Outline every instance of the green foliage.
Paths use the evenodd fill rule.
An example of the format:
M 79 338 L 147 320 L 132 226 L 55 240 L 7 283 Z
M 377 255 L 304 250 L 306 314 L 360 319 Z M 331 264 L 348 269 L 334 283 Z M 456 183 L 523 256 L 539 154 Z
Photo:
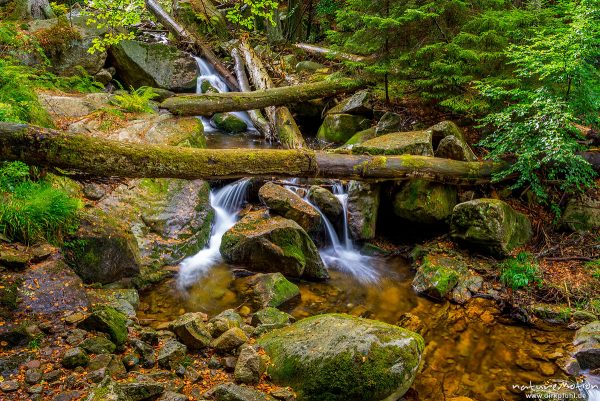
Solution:
M 114 100 L 115 104 L 124 110 L 130 112 L 144 112 L 153 113 L 154 111 L 150 106 L 150 101 L 158 96 L 151 87 L 141 87 L 137 89 L 131 88 L 130 93 L 122 94 L 118 94 L 114 96 Z
M 226 18 L 231 22 L 248 30 L 254 30 L 256 19 L 264 19 L 272 25 L 274 26 L 273 13 L 278 6 L 278 2 L 274 0 L 239 0 L 234 3 L 232 8 L 227 11 Z
M 60 240 L 64 234 L 75 229 L 77 225 L 77 212 L 82 203 L 77 199 L 71 198 L 65 191 L 52 187 L 47 181 L 32 181 L 29 176 L 29 168 L 21 162 L 13 162 L 0 165 L 0 196 L 2 200 L 0 204 L 0 233 L 11 239 L 28 243 L 44 240 L 55 242 Z
M 57 17 L 65 16 L 69 11 L 69 7 L 65 4 L 61 4 L 54 2 L 50 2 L 50 5 L 52 10 Z
M 107 32 L 102 37 L 93 39 L 93 43 L 88 51 L 92 54 L 105 51 L 109 47 L 117 44 L 124 40 L 130 39 L 134 39 L 134 33 L 127 30 L 132 26 L 141 23 L 145 8 L 144 0 L 138 0 L 129 1 L 121 0 L 86 0 L 87 9 L 82 13 L 88 17 L 87 23 L 101 30 L 107 29 Z
M 39 44 L 47 56 L 50 56 L 62 52 L 69 46 L 72 41 L 81 39 L 81 33 L 75 28 L 73 28 L 65 16 L 63 16 L 58 18 L 57 23 L 48 28 L 36 31 L 34 34 Z
M 521 252 L 514 258 L 505 260 L 499 265 L 502 270 L 500 279 L 503 284 L 515 290 L 528 286 L 531 283 L 536 283 L 541 286 L 542 281 L 539 268 L 534 262 L 531 254 L 525 252 Z

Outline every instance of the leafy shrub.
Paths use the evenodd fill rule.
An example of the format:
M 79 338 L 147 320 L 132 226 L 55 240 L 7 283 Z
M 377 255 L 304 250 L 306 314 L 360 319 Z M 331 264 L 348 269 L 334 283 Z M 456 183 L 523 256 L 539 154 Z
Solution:
M 521 252 L 514 258 L 503 261 L 500 265 L 502 271 L 500 279 L 503 284 L 515 290 L 528 286 L 531 283 L 542 283 L 541 275 L 538 266 L 533 261 L 533 257 L 529 253 Z
M 34 182 L 30 178 L 28 166 L 21 162 L 3 163 L 0 168 L 0 195 L 2 202 L 0 202 L 0 232 L 11 239 L 28 243 L 44 240 L 52 242 L 60 241 L 64 234 L 74 230 L 77 225 L 77 211 L 81 207 L 81 203 L 78 199 L 72 198 L 63 190 L 55 188 L 49 183 L 45 181 Z
M 124 110 L 130 112 L 147 112 L 151 113 L 155 111 L 150 106 L 150 100 L 158 96 L 151 87 L 142 87 L 135 89 L 131 88 L 130 93 L 124 94 L 118 94 L 113 97 L 115 104 Z
M 42 48 L 48 56 L 61 52 L 74 40 L 81 39 L 81 35 L 77 29 L 72 27 L 66 17 L 64 16 L 58 18 L 57 23 L 46 29 L 37 30 L 34 35 Z

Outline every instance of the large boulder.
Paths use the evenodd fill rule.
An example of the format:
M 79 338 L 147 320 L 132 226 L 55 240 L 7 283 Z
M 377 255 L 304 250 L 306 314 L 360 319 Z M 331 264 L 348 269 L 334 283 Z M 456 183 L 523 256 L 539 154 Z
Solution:
M 355 133 L 369 128 L 370 122 L 369 120 L 361 116 L 348 114 L 331 114 L 326 116 L 321 126 L 318 131 L 317 136 L 319 139 L 341 144 L 347 142 Z
M 478 160 L 477 158 L 467 143 L 462 141 L 454 136 L 447 136 L 441 140 L 435 152 L 436 157 L 469 162 Z
M 376 137 L 376 127 L 372 127 L 367 129 L 360 131 L 355 134 L 347 141 L 342 148 L 350 148 L 355 145 L 359 144 Z
M 582 327 L 576 332 L 574 341 L 575 349 L 574 355 L 581 369 L 589 369 L 591 370 L 600 368 L 600 321 L 594 321 Z
M 292 387 L 302 400 L 314 401 L 357 400 L 355 401 L 394 400 L 401 398 L 411 385 L 416 375 L 424 347 L 424 341 L 421 336 L 402 328 L 377 321 L 358 318 L 341 314 L 324 314 L 304 319 L 284 328 L 274 330 L 260 337 L 257 341 L 265 350 L 271 360 L 267 373 L 275 383 Z
M 423 131 L 399 132 L 382 135 L 366 141 L 360 144 L 355 145 L 352 149 L 354 154 L 389 155 L 398 155 L 407 154 L 425 156 L 433 156 L 434 154 L 432 146 L 431 131 L 427 130 Z
M 115 344 L 120 345 L 124 344 L 127 339 L 128 334 L 127 323 L 127 319 L 125 315 L 110 306 L 97 305 L 92 308 L 91 312 L 78 326 L 86 330 L 92 330 L 107 333 Z
M 310 234 L 313 234 L 319 231 L 321 227 L 321 216 L 317 210 L 295 193 L 281 186 L 268 181 L 267 183 L 260 188 L 259 193 L 260 200 L 275 213 L 292 220 L 299 224 L 302 228 Z
M 327 111 L 326 115 L 337 114 L 345 114 L 364 115 L 368 117 L 372 116 L 373 112 L 373 100 L 369 91 L 367 90 L 362 90 L 355 93 L 351 96 L 345 99 Z
M 495 255 L 505 255 L 515 248 L 527 243 L 532 235 L 531 223 L 525 215 L 516 211 L 509 205 L 501 200 L 493 199 L 478 199 L 456 205 L 453 211 L 451 219 L 451 237 L 455 240 L 466 245 L 481 249 Z
M 148 86 L 179 92 L 195 92 L 199 70 L 198 66 L 192 55 L 181 51 L 175 47 L 160 43 L 148 43 L 130 40 L 126 40 L 112 47 L 110 51 L 111 57 L 119 76 L 125 84 L 135 87 Z
M 204 314 L 200 313 L 187 313 L 172 321 L 169 327 L 176 335 L 178 339 L 190 349 L 195 350 L 204 348 L 208 346 L 212 340 L 212 337 L 208 329 L 204 323 Z
M 321 211 L 332 223 L 336 223 L 342 220 L 343 214 L 343 206 L 339 199 L 330 191 L 322 187 L 313 184 L 308 191 L 308 199 L 321 210 Z
M 401 131 L 406 121 L 406 118 L 398 114 L 391 112 L 386 112 L 379 120 L 375 129 L 375 136 L 378 136 L 390 133 L 397 132 Z
M 597 194 L 588 194 L 590 195 L 573 198 L 569 201 L 559 223 L 562 229 L 572 231 L 591 231 L 600 229 L 600 196 Z
M 239 117 L 232 113 L 217 113 L 212 116 L 211 122 L 215 127 L 227 133 L 241 133 L 247 131 L 247 124 Z
M 415 179 L 407 182 L 395 196 L 393 201 L 394 213 L 401 218 L 414 222 L 429 224 L 437 223 L 446 221 L 451 215 L 454 207 L 457 203 L 457 189 L 453 186 L 443 185 L 420 179 Z
M 355 181 L 351 181 L 348 188 L 348 203 L 347 207 L 348 213 L 348 225 L 351 236 L 355 239 L 360 240 L 367 240 L 375 238 L 377 217 L 380 200 L 380 188 L 378 184 Z
M 326 279 L 328 275 L 317 249 L 305 230 L 292 220 L 278 216 L 270 217 L 263 211 L 255 211 L 247 214 L 223 236 L 220 251 L 226 262 L 245 266 L 254 271 L 269 272 L 280 272 L 286 276 L 313 279 Z

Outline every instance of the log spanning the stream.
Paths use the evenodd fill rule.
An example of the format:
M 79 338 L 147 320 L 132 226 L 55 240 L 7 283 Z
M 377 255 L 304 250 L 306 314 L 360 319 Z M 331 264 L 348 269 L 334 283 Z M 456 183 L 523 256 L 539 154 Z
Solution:
M 237 92 L 209 93 L 194 95 L 181 95 L 168 98 L 160 105 L 174 114 L 211 116 L 215 113 L 261 109 L 272 106 L 279 106 L 324 97 L 332 96 L 342 93 L 354 91 L 365 86 L 365 82 L 349 79 L 343 79 L 332 81 L 324 81 L 320 82 L 248 92 Z
M 325 58 L 330 58 L 338 60 L 346 61 L 361 62 L 368 60 L 368 57 L 338 51 L 327 48 L 309 44 L 303 43 L 295 43 L 294 46 L 310 54 L 318 56 Z
M 439 182 L 458 184 L 473 184 L 489 182 L 492 174 L 500 168 L 499 164 L 488 162 L 464 162 L 439 158 L 407 155 L 399 156 L 361 156 L 318 152 L 307 149 L 280 150 L 270 149 L 200 149 L 120 142 L 21 124 L 0 123 L 0 160 L 19 160 L 39 166 L 53 167 L 80 171 L 94 176 L 140 178 L 227 179 L 254 176 L 273 177 L 315 177 L 360 180 L 397 180 L 417 177 Z

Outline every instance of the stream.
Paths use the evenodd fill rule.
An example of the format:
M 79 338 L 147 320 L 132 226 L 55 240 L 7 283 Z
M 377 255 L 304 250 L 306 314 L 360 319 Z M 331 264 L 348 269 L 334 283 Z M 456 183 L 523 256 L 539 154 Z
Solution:
M 329 242 L 319 250 L 331 276 L 329 281 L 319 283 L 295 280 L 301 291 L 301 297 L 279 308 L 299 319 L 321 313 L 338 312 L 375 319 L 394 324 L 400 321 L 409 328 L 422 334 L 426 342 L 422 369 L 405 399 L 441 401 L 452 397 L 465 396 L 478 401 L 523 400 L 519 390 L 512 387 L 543 383 L 551 379 L 564 380 L 568 379 L 559 366 L 571 351 L 573 332 L 559 327 L 540 329 L 519 325 L 503 315 L 494 302 L 476 297 L 464 305 L 436 302 L 416 294 L 412 287 L 413 272 L 407 261 L 399 257 L 374 257 L 362 255 L 350 238 L 346 221 L 339 232 L 321 212 Z M 181 314 L 200 311 L 212 316 L 228 308 L 238 308 L 246 302 L 231 271 L 233 267 L 223 262 L 219 251 L 222 235 L 234 225 L 244 205 L 250 180 L 243 179 L 212 190 L 210 199 L 215 215 L 210 241 L 206 248 L 181 262 L 178 275 L 141 294 L 141 305 L 138 315 L 141 323 L 160 328 Z M 213 148 L 270 146 L 251 128 L 249 133 L 241 135 L 228 135 L 216 130 L 207 118 L 202 118 L 208 140 L 208 146 Z M 201 59 L 197 58 L 202 74 L 198 81 L 207 80 L 220 91 L 228 90 L 221 78 Z M 333 191 L 347 211 L 347 191 L 341 183 L 333 182 Z M 584 399 L 599 401 L 600 396 L 595 392 Z M 247 123 L 252 126 L 246 113 L 238 113 Z

